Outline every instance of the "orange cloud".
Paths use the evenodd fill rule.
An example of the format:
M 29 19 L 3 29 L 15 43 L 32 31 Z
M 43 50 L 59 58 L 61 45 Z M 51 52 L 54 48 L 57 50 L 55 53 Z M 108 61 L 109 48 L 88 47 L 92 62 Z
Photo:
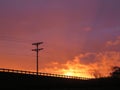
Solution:
M 112 40 L 108 41 L 107 40 L 106 46 L 113 46 L 120 45 L 120 37 L 119 35 L 115 41 L 110 41 Z
M 97 77 L 102 77 L 109 76 L 111 71 L 111 68 L 114 66 L 120 66 L 120 52 L 116 52 L 112 51 L 111 52 L 107 52 L 93 53 L 89 53 L 81 54 L 78 56 L 77 56 L 72 60 L 67 60 L 66 63 L 52 62 L 48 63 L 45 68 L 41 69 L 42 72 L 46 72 L 51 73 L 60 74 L 73 76 L 86 77 L 92 78 Z M 92 59 L 95 59 L 93 60 L 92 61 L 91 63 L 91 60 Z M 93 57 L 95 58 L 91 58 L 92 57 Z M 89 57 L 89 62 L 88 60 Z

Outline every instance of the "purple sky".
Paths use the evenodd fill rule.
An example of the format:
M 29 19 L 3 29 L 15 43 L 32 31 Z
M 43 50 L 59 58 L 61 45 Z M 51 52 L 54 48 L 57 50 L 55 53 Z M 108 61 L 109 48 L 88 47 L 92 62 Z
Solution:
M 111 52 L 115 52 L 120 53 L 120 0 L 0 0 L 0 67 L 3 68 L 10 68 L 30 70 L 35 69 L 35 52 L 32 52 L 31 49 L 36 48 L 31 44 L 34 42 L 42 41 L 45 43 L 40 46 L 44 48 L 44 50 L 39 53 L 40 61 L 40 68 L 45 68 L 45 65 L 50 62 L 55 62 L 64 63 L 69 60 L 71 60 L 75 57 L 81 54 L 90 53 Z M 94 62 L 94 57 L 93 59 L 91 55 L 86 58 L 81 60 L 84 62 Z

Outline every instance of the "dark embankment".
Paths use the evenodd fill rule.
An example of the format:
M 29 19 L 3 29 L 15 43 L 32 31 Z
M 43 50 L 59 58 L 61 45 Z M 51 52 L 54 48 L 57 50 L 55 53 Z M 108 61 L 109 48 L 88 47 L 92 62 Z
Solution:
M 39 76 L 26 74 L 22 74 L 6 72 L 0 72 L 0 88 L 8 88 L 13 89 L 15 88 L 17 90 L 16 88 L 21 89 L 19 90 L 27 89 L 31 90 L 52 89 L 50 90 L 56 89 L 54 90 L 63 89 L 61 90 L 69 89 L 76 88 L 76 90 L 82 89 L 83 90 L 104 90 L 102 89 L 106 90 L 110 89 L 114 90 L 116 89 L 120 90 L 120 79 L 118 78 L 106 78 L 86 80 L 79 80 L 63 78 L 54 77 L 46 76 Z

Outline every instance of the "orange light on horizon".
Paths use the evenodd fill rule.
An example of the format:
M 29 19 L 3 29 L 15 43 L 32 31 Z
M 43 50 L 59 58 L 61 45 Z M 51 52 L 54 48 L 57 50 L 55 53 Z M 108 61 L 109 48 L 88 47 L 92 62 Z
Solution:
M 112 67 L 115 66 L 120 66 L 119 59 L 120 61 L 119 57 L 120 59 L 120 53 L 118 52 L 105 52 L 101 53 L 97 53 L 93 54 L 92 53 L 80 55 L 75 57 L 73 60 L 69 60 L 65 62 L 67 63 L 62 64 L 58 62 L 52 62 L 48 64 L 47 63 L 48 67 L 46 66 L 47 67 L 40 70 L 43 72 L 45 72 L 58 74 L 70 76 L 82 77 L 89 78 L 97 78 L 110 76 L 111 70 L 112 72 Z M 84 63 L 82 60 L 82 58 L 87 58 L 92 55 L 90 54 L 95 55 L 95 61 L 93 62 L 88 63 Z
M 39 72 L 55 74 L 57 74 L 69 76 L 83 77 L 88 78 L 94 78 L 105 77 L 109 76 L 111 72 L 111 68 L 114 66 L 120 66 L 120 52 L 101 52 L 103 53 L 99 52 L 101 53 L 87 53 L 81 54 L 77 56 L 75 56 L 75 58 L 71 60 L 66 60 L 66 62 L 62 63 L 61 63 L 57 61 L 52 61 L 48 63 L 44 64 L 45 65 L 41 68 L 40 68 Z M 27 66 L 27 62 L 25 62 L 22 64 L 18 62 L 14 63 L 12 62 L 16 60 L 15 58 L 13 61 L 12 59 L 10 63 L 7 63 L 7 60 L 2 63 L 1 66 L 2 67 L 21 70 L 30 71 L 36 72 L 35 69 L 35 64 L 34 61 L 32 62 L 32 59 L 30 63 L 34 63 L 34 64 L 30 65 L 28 64 Z M 92 56 L 94 56 L 93 61 L 90 60 L 91 55 Z M 8 59 L 8 58 L 9 57 L 5 58 Z M 86 61 L 88 60 L 89 62 Z
M 91 78 L 95 78 L 89 73 L 82 72 L 84 73 L 80 72 L 75 72 L 72 70 L 64 70 L 63 75 L 70 76 L 80 77 Z

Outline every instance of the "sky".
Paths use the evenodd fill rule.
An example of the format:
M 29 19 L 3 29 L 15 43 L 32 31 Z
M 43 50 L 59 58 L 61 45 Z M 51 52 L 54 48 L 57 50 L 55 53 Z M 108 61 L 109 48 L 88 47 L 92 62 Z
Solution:
M 37 48 L 31 43 L 40 42 L 45 42 L 38 47 L 40 48 L 45 48 L 39 52 L 39 72 L 44 72 L 60 74 L 68 75 L 82 76 L 91 76 L 91 72 L 94 77 L 97 73 L 98 76 L 103 75 L 107 75 L 111 71 L 111 67 L 116 66 L 120 66 L 120 4 L 120 0 L 0 0 L 0 68 L 8 68 L 22 70 L 32 71 L 36 71 L 36 52 L 32 51 L 32 49 Z M 81 73 L 85 73 L 83 74 L 81 75 Z

